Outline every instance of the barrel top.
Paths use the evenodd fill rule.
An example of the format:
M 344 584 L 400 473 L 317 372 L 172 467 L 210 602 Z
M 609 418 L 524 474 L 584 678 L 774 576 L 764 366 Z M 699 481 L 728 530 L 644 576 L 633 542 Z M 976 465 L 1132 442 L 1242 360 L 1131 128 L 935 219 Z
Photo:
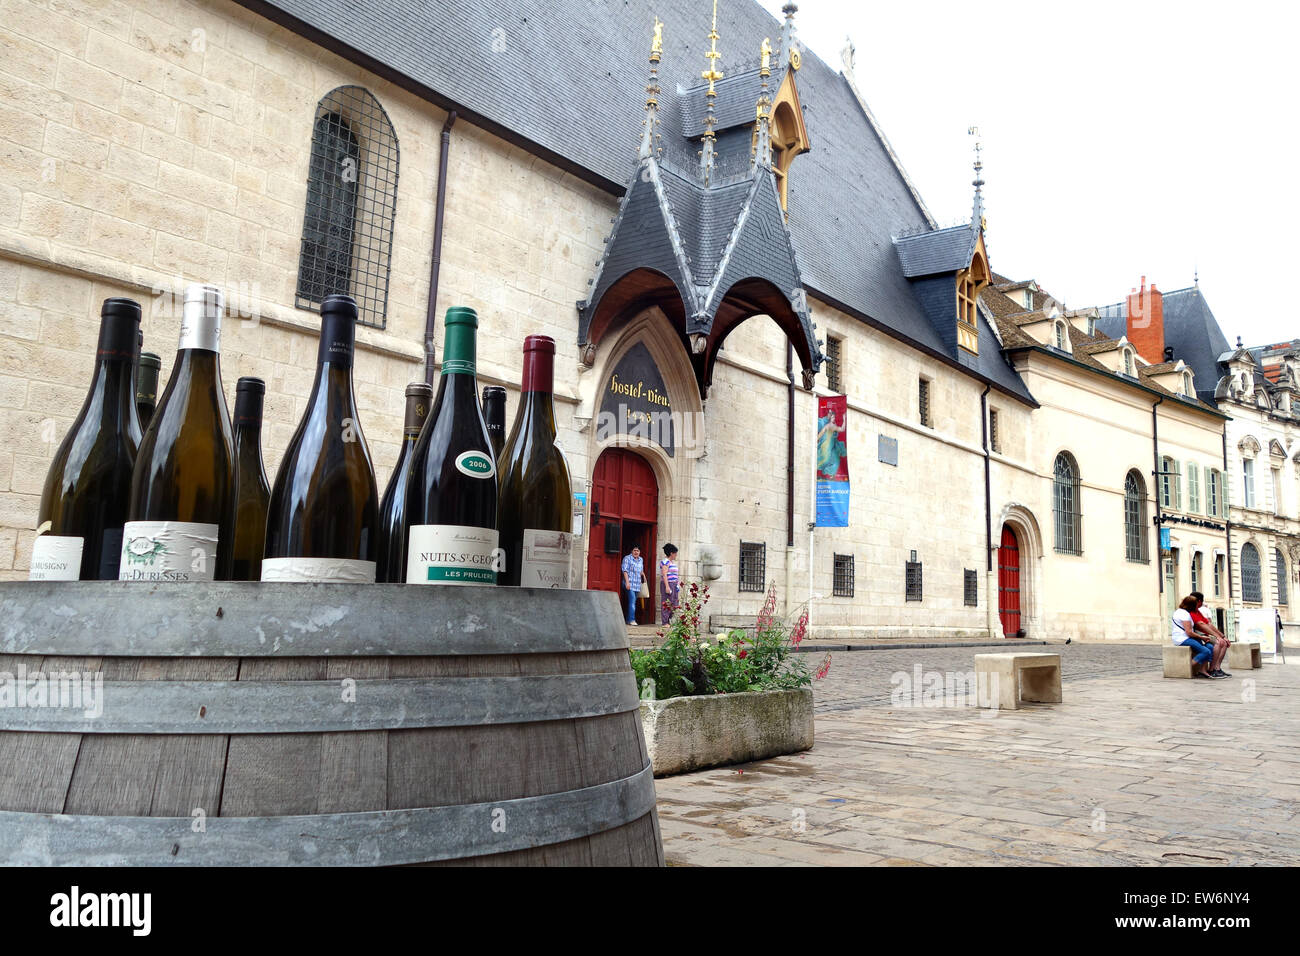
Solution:
M 616 594 L 592 590 L 396 585 L 354 585 L 275 583 L 0 582 L 0 653 L 108 657 L 247 657 L 452 656 L 594 651 L 628 648 L 626 632 Z

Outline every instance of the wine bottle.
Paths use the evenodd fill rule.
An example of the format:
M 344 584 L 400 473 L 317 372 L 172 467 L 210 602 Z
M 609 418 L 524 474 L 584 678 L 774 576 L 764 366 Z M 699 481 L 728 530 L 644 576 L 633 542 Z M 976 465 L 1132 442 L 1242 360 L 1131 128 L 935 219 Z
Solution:
M 135 400 L 141 428 L 147 429 L 156 405 L 158 380 L 161 367 L 161 357 L 154 353 L 144 352 L 139 356 L 138 371 L 135 393 Z
M 472 308 L 456 306 L 446 312 L 443 360 L 436 401 L 414 450 L 407 499 L 407 584 L 495 584 L 499 569 L 496 464 L 478 400 L 475 373 L 477 316 Z
M 500 386 L 485 386 L 482 391 L 482 411 L 484 420 L 492 445 L 494 456 L 499 465 L 506 436 L 505 428 L 506 410 L 506 389 Z
M 269 501 L 261 580 L 367 584 L 375 582 L 379 532 L 377 488 L 372 463 L 361 428 L 352 386 L 357 303 L 348 295 L 329 295 L 321 303 L 321 331 L 316 375 L 305 411 L 280 463 Z
M 142 441 L 133 472 L 128 519 L 125 529 L 119 580 L 155 582 L 186 582 L 224 579 L 228 573 L 231 538 L 233 459 L 231 422 L 221 381 L 219 344 L 224 297 L 217 287 L 193 284 L 186 288 L 177 356 L 168 381 Z
M 430 409 L 432 401 L 432 388 L 427 384 L 420 382 L 407 385 L 403 441 L 399 456 L 381 501 L 380 512 L 380 544 L 376 580 L 382 583 L 404 583 L 406 570 L 405 543 L 405 511 L 412 453 Z
M 103 302 L 94 374 L 84 403 L 54 456 L 43 489 L 29 575 L 29 580 L 117 580 L 132 475 L 140 439 L 133 410 L 132 361 L 142 310 L 137 302 L 124 298 L 109 298 Z
M 231 498 L 233 508 L 230 580 L 237 581 L 260 581 L 270 491 L 265 472 L 260 444 L 265 388 L 264 380 L 253 377 L 242 377 L 237 381 L 233 423 L 234 435 L 234 484 Z
M 557 445 L 553 394 L 554 340 L 541 334 L 525 338 L 521 402 L 500 461 L 498 528 L 506 566 L 499 583 L 532 587 L 569 588 L 573 544 L 571 483 L 566 462 Z

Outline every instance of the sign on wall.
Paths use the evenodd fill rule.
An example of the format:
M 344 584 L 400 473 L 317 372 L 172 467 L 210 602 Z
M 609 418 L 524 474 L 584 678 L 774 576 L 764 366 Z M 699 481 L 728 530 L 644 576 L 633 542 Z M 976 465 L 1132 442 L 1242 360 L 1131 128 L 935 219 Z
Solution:
M 816 524 L 820 527 L 847 527 L 849 511 L 849 478 L 847 458 L 847 397 L 841 396 L 819 397 L 816 442 Z
M 1246 643 L 1259 643 L 1261 654 L 1276 654 L 1276 619 L 1274 607 L 1263 608 L 1242 608 L 1239 613 L 1237 640 Z
M 637 436 L 658 444 L 670 458 L 675 453 L 675 434 L 671 401 L 661 373 L 646 346 L 638 342 L 619 360 L 603 390 L 596 430 L 597 440 L 602 441 L 617 435 Z

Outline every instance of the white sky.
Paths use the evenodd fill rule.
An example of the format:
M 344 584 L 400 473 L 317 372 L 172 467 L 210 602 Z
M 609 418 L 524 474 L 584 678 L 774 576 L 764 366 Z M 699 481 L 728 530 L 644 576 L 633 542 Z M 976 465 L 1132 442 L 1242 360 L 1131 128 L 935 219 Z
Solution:
M 795 21 L 802 44 L 838 70 L 846 32 L 855 41 L 857 84 L 939 225 L 970 219 L 974 124 L 982 133 L 989 256 L 993 270 L 1016 279 L 1033 278 L 1071 309 L 1120 301 L 1144 274 L 1164 291 L 1188 287 L 1198 266 L 1201 287 L 1230 342 L 1241 334 L 1247 346 L 1300 337 L 1300 312 L 1290 286 L 1300 268 L 1300 157 L 1297 153 L 1300 85 L 1300 3 L 1249 0 L 1227 3 L 1098 0 L 1070 6 L 1020 0 L 894 2 L 803 0 Z M 780 20 L 782 0 L 760 0 Z

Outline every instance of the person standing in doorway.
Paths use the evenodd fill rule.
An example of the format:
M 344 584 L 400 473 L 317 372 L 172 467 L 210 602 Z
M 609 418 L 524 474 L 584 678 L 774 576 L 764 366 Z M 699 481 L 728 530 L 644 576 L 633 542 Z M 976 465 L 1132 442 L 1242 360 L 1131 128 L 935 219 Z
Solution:
M 641 582 L 645 578 L 643 561 L 639 546 L 633 546 L 630 553 L 623 558 L 621 565 L 624 591 L 626 596 L 626 623 L 630 626 L 636 625 L 636 601 L 640 594 Z
M 659 572 L 663 602 L 661 608 L 661 623 L 667 625 L 679 602 L 679 570 L 677 562 L 678 548 L 669 542 L 663 547 L 665 558 L 660 561 Z

